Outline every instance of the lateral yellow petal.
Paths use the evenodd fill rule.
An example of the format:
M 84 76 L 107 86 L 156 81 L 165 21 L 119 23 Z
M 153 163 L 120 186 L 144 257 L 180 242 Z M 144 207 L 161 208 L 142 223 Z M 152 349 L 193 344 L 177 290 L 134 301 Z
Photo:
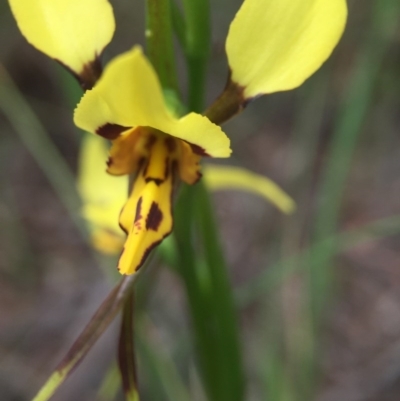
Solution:
M 294 211 L 295 207 L 294 201 L 281 189 L 271 180 L 263 176 L 251 172 L 243 168 L 228 166 L 221 166 L 206 164 L 208 165 L 203 166 L 203 179 L 210 190 L 229 190 L 229 189 L 245 191 L 261 196 L 273 204 L 283 212 L 288 214 Z
M 200 179 L 202 175 L 200 171 L 201 170 L 200 161 L 201 157 L 193 152 L 190 146 L 186 142 L 180 141 L 178 143 L 180 149 L 179 160 L 179 171 L 180 179 L 186 183 L 190 185 L 194 184 Z
M 115 28 L 115 23 L 112 8 L 107 0 L 9 0 L 10 6 L 22 33 L 32 45 L 50 57 L 59 61 L 68 67 L 79 76 L 86 66 L 93 61 L 102 53 L 105 46 L 111 41 Z
M 128 176 L 118 177 L 114 177 L 106 173 L 106 163 L 108 151 L 106 141 L 99 137 L 89 134 L 85 134 L 81 148 L 78 178 L 78 190 L 82 198 L 83 205 L 82 210 L 82 214 L 92 228 L 94 236 L 93 238 L 96 244 L 103 243 L 106 233 L 108 233 L 108 237 L 112 236 L 123 237 L 118 221 L 121 210 L 127 198 L 128 192 Z M 102 241 L 98 240 L 101 236 Z
M 231 153 L 229 140 L 219 127 L 205 117 L 195 113 L 190 113 L 180 119 L 174 116 L 168 109 L 163 97 L 162 89 L 157 76 L 151 64 L 143 54 L 141 48 L 137 46 L 131 50 L 115 58 L 107 67 L 97 85 L 91 90 L 86 92 L 75 111 L 74 120 L 77 126 L 90 132 L 99 133 L 103 127 L 111 126 L 134 127 L 151 127 L 197 146 L 201 152 L 214 157 L 228 157 Z
M 232 80 L 245 88 L 245 97 L 250 98 L 263 94 L 293 89 L 299 86 L 322 65 L 329 56 L 339 40 L 343 32 L 347 15 L 347 6 L 345 0 L 245 0 L 231 24 L 226 43 L 226 48 L 229 64 L 232 71 Z
M 173 223 L 172 214 L 173 166 L 173 161 L 169 159 L 167 150 L 162 137 L 153 145 L 151 156 L 147 163 L 139 171 L 133 186 L 132 192 L 120 216 L 120 225 L 126 232 L 128 236 L 118 264 L 118 268 L 121 274 L 133 274 L 142 266 L 152 249 L 162 241 L 172 230 Z M 166 163 L 170 164 L 166 170 Z
M 148 137 L 148 128 L 137 127 L 121 135 L 112 142 L 112 146 L 110 150 L 110 155 L 107 163 L 108 167 L 107 172 L 113 175 L 119 175 L 130 174 L 136 171 L 139 165 L 140 160 L 143 157 Z

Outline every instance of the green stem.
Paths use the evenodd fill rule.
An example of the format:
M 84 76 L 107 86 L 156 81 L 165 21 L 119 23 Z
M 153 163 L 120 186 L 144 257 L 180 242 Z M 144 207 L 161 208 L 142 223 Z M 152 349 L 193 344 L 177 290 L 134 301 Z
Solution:
M 195 195 L 193 190 L 184 184 L 176 206 L 177 212 L 174 220 L 174 231 L 178 252 L 178 266 L 179 272 L 184 282 L 189 304 L 194 331 L 196 345 L 201 371 L 206 388 L 211 400 L 217 401 L 217 397 L 212 395 L 218 393 L 218 367 L 214 360 L 209 357 L 215 355 L 218 351 L 212 335 L 209 329 L 210 316 L 208 312 L 210 305 L 206 304 L 207 298 L 203 288 L 202 281 L 199 276 L 200 272 L 197 268 L 195 257 L 196 253 L 193 241 L 194 221 L 193 222 Z
M 164 91 L 172 91 L 176 96 L 179 92 L 178 85 L 173 48 L 172 33 L 171 10 L 170 0 L 146 0 L 146 38 L 148 55 L 157 73 Z
M 127 297 L 124 303 L 122 314 L 122 319 L 119 342 L 118 353 L 118 362 L 122 380 L 123 387 L 126 398 L 127 401 L 139 401 L 139 397 L 137 381 L 134 337 L 134 291 L 132 290 Z
M 208 192 L 203 182 L 199 182 L 194 189 L 196 202 L 196 220 L 201 234 L 210 284 L 210 300 L 214 309 L 213 313 L 217 322 L 216 328 L 218 328 L 215 333 L 218 343 L 218 354 L 214 358 L 219 354 L 221 358 L 220 369 L 218 376 L 220 389 L 222 389 L 220 400 L 225 400 L 238 401 L 243 399 L 244 395 L 244 380 L 243 368 L 239 340 L 238 327 L 232 289 L 227 272 L 227 268 L 217 227 L 213 210 L 213 206 Z
M 209 57 L 211 45 L 210 5 L 208 0 L 183 0 L 183 4 L 185 13 L 186 30 L 185 41 L 185 46 L 184 50 L 187 64 L 188 76 L 188 105 L 190 110 L 199 112 L 203 109 L 207 63 Z

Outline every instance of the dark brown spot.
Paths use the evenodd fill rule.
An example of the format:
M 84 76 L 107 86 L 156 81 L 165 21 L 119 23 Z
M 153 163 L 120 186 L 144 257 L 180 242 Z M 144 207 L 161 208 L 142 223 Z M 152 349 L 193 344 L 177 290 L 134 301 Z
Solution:
M 195 181 L 192 183 L 195 184 L 202 178 L 202 173 L 199 171 L 197 171 L 197 177 Z
M 78 73 L 70 68 L 70 67 L 59 60 L 55 59 L 59 63 L 71 73 L 78 81 L 83 90 L 87 90 L 92 89 L 100 77 L 102 73 L 102 65 L 100 59 L 100 57 L 96 54 L 94 58 L 91 62 L 85 64 L 82 70 Z
M 167 157 L 165 160 L 164 177 L 165 180 L 167 180 L 170 172 L 170 159 Z
M 189 143 L 189 144 L 191 147 L 193 152 L 198 155 L 201 156 L 205 157 L 209 157 L 209 154 L 206 153 L 204 148 L 201 147 L 197 145 Z
M 120 224 L 122 223 L 118 223 L 119 225 L 119 226 L 123 232 L 127 235 L 128 235 L 128 231 Z
M 107 123 L 97 129 L 96 132 L 99 135 L 107 139 L 112 140 L 116 139 L 121 133 L 129 129 L 130 129 L 130 127 L 126 127 L 116 124 Z
M 140 197 L 137 204 L 136 209 L 135 215 L 134 222 L 135 223 L 143 217 L 141 214 L 142 201 L 143 201 L 142 197 Z
M 162 242 L 172 231 L 172 228 L 171 231 L 170 231 L 164 235 L 162 239 L 153 243 L 146 249 L 140 262 L 135 271 L 138 271 L 144 263 L 152 250 Z
M 148 168 L 149 166 L 149 161 L 150 163 L 149 159 L 143 158 L 142 157 L 142 161 L 141 168 L 144 164 L 142 175 L 144 176 L 142 177 L 146 177 Z
M 168 135 L 165 139 L 165 144 L 169 152 L 172 153 L 176 150 L 177 145 L 175 139 L 169 136 Z
M 150 133 L 147 137 L 147 139 L 145 147 L 148 151 L 150 151 L 157 139 L 155 135 L 150 135 Z
M 111 156 L 109 157 L 108 158 L 106 162 L 106 164 L 108 168 L 113 164 L 113 160 Z
M 152 244 L 146 249 L 140 262 L 135 271 L 137 272 L 142 266 L 146 260 L 150 253 L 156 246 L 160 244 L 165 237 L 163 239 Z
M 120 221 L 118 222 L 119 226 L 123 232 L 127 235 L 128 235 L 128 232 L 125 228 L 125 227 L 121 225 Z M 123 207 L 120 212 L 119 217 L 121 216 L 123 209 Z
M 158 186 L 160 186 L 164 181 L 164 179 L 150 177 L 146 177 L 145 180 L 146 183 L 153 182 Z
M 148 215 L 146 221 L 146 229 L 149 230 L 157 231 L 160 224 L 163 218 L 163 214 L 157 203 L 153 201 Z

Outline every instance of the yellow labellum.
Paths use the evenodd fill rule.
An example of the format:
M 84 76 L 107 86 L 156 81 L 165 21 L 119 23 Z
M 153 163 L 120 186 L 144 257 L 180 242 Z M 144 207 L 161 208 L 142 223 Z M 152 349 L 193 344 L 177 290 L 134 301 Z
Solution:
M 253 193 L 262 197 L 273 204 L 283 212 L 289 214 L 295 209 L 295 203 L 279 186 L 269 179 L 263 176 L 251 172 L 243 168 L 228 166 L 220 166 L 207 164 L 203 168 L 205 181 L 207 186 L 211 191 L 220 190 L 238 190 Z
M 10 6 L 22 33 L 32 45 L 50 57 L 63 63 L 78 75 L 82 73 L 86 65 L 94 61 L 101 53 L 112 37 L 115 29 L 115 23 L 112 8 L 107 0 L 9 0 Z
M 230 26 L 226 44 L 226 50 L 230 67 L 232 71 L 232 80 L 236 83 L 245 88 L 244 92 L 245 98 L 252 98 L 258 95 L 293 89 L 299 86 L 322 65 L 332 52 L 343 32 L 347 15 L 347 6 L 345 0 L 245 0 Z
M 120 224 L 128 236 L 126 240 L 122 254 L 119 261 L 118 268 L 121 274 L 133 274 L 141 267 L 151 250 L 163 240 L 172 230 L 173 223 L 172 218 L 173 163 L 164 140 L 166 136 L 162 133 L 153 145 L 150 157 L 138 172 L 131 194 L 120 215 Z

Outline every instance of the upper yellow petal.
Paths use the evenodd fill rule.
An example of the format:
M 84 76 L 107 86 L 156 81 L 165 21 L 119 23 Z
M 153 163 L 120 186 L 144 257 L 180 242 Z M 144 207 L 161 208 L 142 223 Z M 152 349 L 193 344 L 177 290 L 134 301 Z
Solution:
M 112 8 L 107 0 L 9 0 L 10 6 L 22 33 L 32 45 L 50 57 L 56 59 L 64 64 L 79 75 L 87 64 L 95 60 L 112 38 L 115 28 L 114 18 Z
M 242 168 L 230 166 L 205 165 L 203 168 L 203 178 L 207 186 L 211 190 L 233 189 L 250 192 L 261 196 L 266 199 L 280 209 L 283 213 L 291 213 L 295 208 L 295 203 L 279 186 L 269 179 L 261 175 L 254 173 Z
M 232 80 L 245 88 L 245 97 L 250 98 L 263 94 L 292 89 L 299 86 L 322 65 L 332 52 L 343 32 L 347 15 L 347 6 L 345 0 L 245 0 L 231 24 L 226 43 L 226 48 L 229 64 L 232 71 Z
M 126 127 L 146 126 L 151 127 L 200 147 L 202 152 L 214 157 L 228 157 L 231 153 L 229 140 L 219 127 L 205 117 L 195 113 L 190 113 L 181 118 L 175 117 L 168 109 L 165 103 L 161 87 L 156 74 L 150 63 L 143 54 L 140 47 L 136 47 L 131 50 L 115 58 L 107 67 L 97 85 L 91 90 L 86 92 L 76 109 L 74 119 L 76 125 L 85 130 L 95 133 L 108 124 Z

